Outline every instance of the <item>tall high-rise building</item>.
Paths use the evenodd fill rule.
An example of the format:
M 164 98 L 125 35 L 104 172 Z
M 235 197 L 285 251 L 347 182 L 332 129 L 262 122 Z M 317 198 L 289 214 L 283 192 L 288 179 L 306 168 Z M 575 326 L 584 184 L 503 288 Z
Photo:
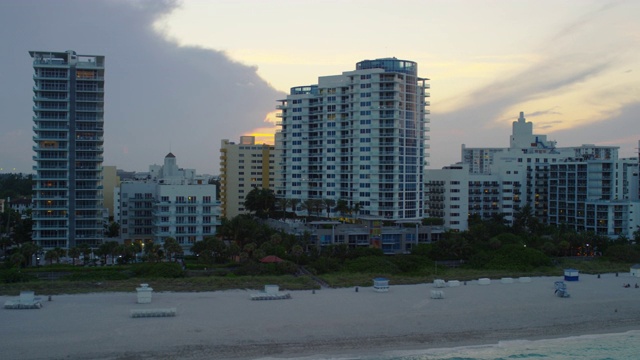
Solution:
M 33 60 L 34 98 L 34 168 L 36 172 L 33 202 L 33 240 L 44 248 L 67 248 L 82 245 L 96 246 L 102 242 L 104 230 L 102 180 L 104 105 L 104 85 L 105 57 L 96 55 L 79 55 L 74 51 L 57 52 L 41 51 L 29 51 Z
M 276 149 L 282 151 L 280 185 L 277 193 L 279 197 L 304 201 L 308 199 L 345 200 L 350 207 L 358 209 L 359 215 L 393 220 L 422 218 L 423 214 L 423 175 L 426 162 L 428 110 L 425 98 L 429 97 L 427 79 L 418 77 L 418 66 L 415 62 L 393 58 L 359 61 L 354 71 L 344 72 L 340 75 L 319 77 L 317 85 L 293 87 L 286 99 L 280 100 L 280 128 L 276 135 Z

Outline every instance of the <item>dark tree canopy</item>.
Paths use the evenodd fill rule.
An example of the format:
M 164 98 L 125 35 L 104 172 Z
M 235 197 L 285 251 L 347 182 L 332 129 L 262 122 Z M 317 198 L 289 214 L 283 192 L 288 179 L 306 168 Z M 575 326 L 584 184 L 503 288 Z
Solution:
M 258 217 L 263 218 L 268 218 L 275 209 L 276 200 L 275 193 L 270 189 L 265 189 L 256 187 L 251 190 L 246 196 L 244 204 L 245 208 L 253 213 Z

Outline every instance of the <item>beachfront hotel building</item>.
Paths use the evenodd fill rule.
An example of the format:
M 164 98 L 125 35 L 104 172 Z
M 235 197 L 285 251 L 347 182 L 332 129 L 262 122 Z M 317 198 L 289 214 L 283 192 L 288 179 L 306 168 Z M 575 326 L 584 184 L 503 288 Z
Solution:
M 358 61 L 355 69 L 338 75 L 318 77 L 318 84 L 293 87 L 285 99 L 279 100 L 278 129 L 275 136 L 277 150 L 281 151 L 279 182 L 276 193 L 278 197 L 300 200 L 300 204 L 308 199 L 322 199 L 345 200 L 350 207 L 359 207 L 359 214 L 372 218 L 392 220 L 423 218 L 423 187 L 428 145 L 428 102 L 424 99 L 429 97 L 427 79 L 418 76 L 418 63 L 393 58 Z
M 279 153 L 273 145 L 263 144 L 255 144 L 255 136 L 241 136 L 238 144 L 225 139 L 221 141 L 220 170 L 220 199 L 223 218 L 231 219 L 238 215 L 248 213 L 243 206 L 247 194 L 254 188 L 275 189 L 275 182 L 278 169 L 277 159 Z
M 578 158 L 568 159 L 560 163 L 552 164 L 549 173 L 550 182 L 549 193 L 550 204 L 549 209 L 549 223 L 557 225 L 566 224 L 581 232 L 590 231 L 597 234 L 615 237 L 622 235 L 633 239 L 633 233 L 640 227 L 640 200 L 638 196 L 638 159 L 617 159 L 616 157 L 602 158 L 589 155 L 584 155 Z
M 41 248 L 49 249 L 57 247 L 68 248 L 83 245 L 94 247 L 102 242 L 104 229 L 102 176 L 104 121 L 104 85 L 105 57 L 97 55 L 79 55 L 74 51 L 55 52 L 45 51 L 29 51 L 33 62 L 33 100 L 34 162 L 35 180 L 33 200 L 33 239 Z
M 446 229 L 462 231 L 468 229 L 467 218 L 474 215 L 486 220 L 496 216 L 503 216 L 505 221 L 512 223 L 519 210 L 526 205 L 530 206 L 533 215 L 542 222 L 556 225 L 565 224 L 573 227 L 578 231 L 591 231 L 613 237 L 621 235 L 630 236 L 638 223 L 633 208 L 638 200 L 638 159 L 618 159 L 618 147 L 587 144 L 574 147 L 556 147 L 555 141 L 548 141 L 545 135 L 533 134 L 533 124 L 524 118 L 521 112 L 519 118 L 513 122 L 509 148 L 467 148 L 462 144 L 462 162 L 436 170 L 427 170 L 425 189 L 425 213 L 430 217 L 442 218 Z M 466 214 L 461 210 L 466 202 L 467 208 Z M 596 216 L 597 208 L 601 213 Z
M 122 181 L 115 192 L 116 222 L 120 223 L 121 239 L 126 245 L 135 242 L 145 243 L 150 242 L 162 244 L 167 237 L 175 238 L 183 247 L 187 253 L 193 244 L 209 236 L 214 236 L 220 223 L 220 203 L 216 199 L 217 185 L 207 183 L 209 179 L 197 175 L 194 169 L 183 169 L 178 167 L 176 156 L 170 153 L 165 156 L 163 165 L 149 165 L 149 174 L 146 179 Z

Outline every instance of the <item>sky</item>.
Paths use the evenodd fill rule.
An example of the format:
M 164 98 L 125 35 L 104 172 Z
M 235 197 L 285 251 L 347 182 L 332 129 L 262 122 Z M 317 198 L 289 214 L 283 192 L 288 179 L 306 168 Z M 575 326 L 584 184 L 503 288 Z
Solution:
M 537 134 L 545 134 L 559 146 L 590 144 L 620 146 L 620 157 L 636 156 L 640 130 L 640 1 L 538 0 L 392 0 L 334 0 L 314 1 L 292 0 L 91 0 L 1 0 L 0 5 L 0 41 L 3 51 L 0 60 L 0 172 L 33 172 L 32 65 L 28 50 L 75 51 L 79 54 L 106 55 L 105 98 L 105 163 L 129 171 L 147 171 L 150 164 L 161 164 L 166 153 L 175 153 L 179 167 L 196 169 L 198 173 L 219 174 L 220 140 L 238 141 L 241 135 L 255 135 L 259 142 L 272 143 L 275 126 L 275 107 L 293 86 L 317 84 L 318 78 L 353 70 L 358 61 L 391 56 L 419 63 L 418 75 L 430 79 L 430 168 L 438 168 L 460 161 L 460 147 L 508 147 L 512 124 L 522 110 Z

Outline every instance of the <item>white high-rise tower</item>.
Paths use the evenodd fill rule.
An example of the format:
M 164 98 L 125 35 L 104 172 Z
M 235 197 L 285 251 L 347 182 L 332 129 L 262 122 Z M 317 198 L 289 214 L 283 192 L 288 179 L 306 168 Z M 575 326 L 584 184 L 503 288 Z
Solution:
M 423 172 L 426 162 L 428 110 L 425 98 L 429 97 L 427 79 L 418 77 L 418 63 L 394 58 L 373 59 L 356 63 L 356 70 L 345 72 L 340 75 L 320 77 L 317 85 L 293 87 L 286 99 L 280 100 L 281 129 L 276 133 L 276 149 L 282 152 L 281 163 L 281 185 L 277 192 L 278 196 L 297 200 L 322 199 L 344 200 L 361 215 L 393 220 L 422 218 L 423 212 Z

